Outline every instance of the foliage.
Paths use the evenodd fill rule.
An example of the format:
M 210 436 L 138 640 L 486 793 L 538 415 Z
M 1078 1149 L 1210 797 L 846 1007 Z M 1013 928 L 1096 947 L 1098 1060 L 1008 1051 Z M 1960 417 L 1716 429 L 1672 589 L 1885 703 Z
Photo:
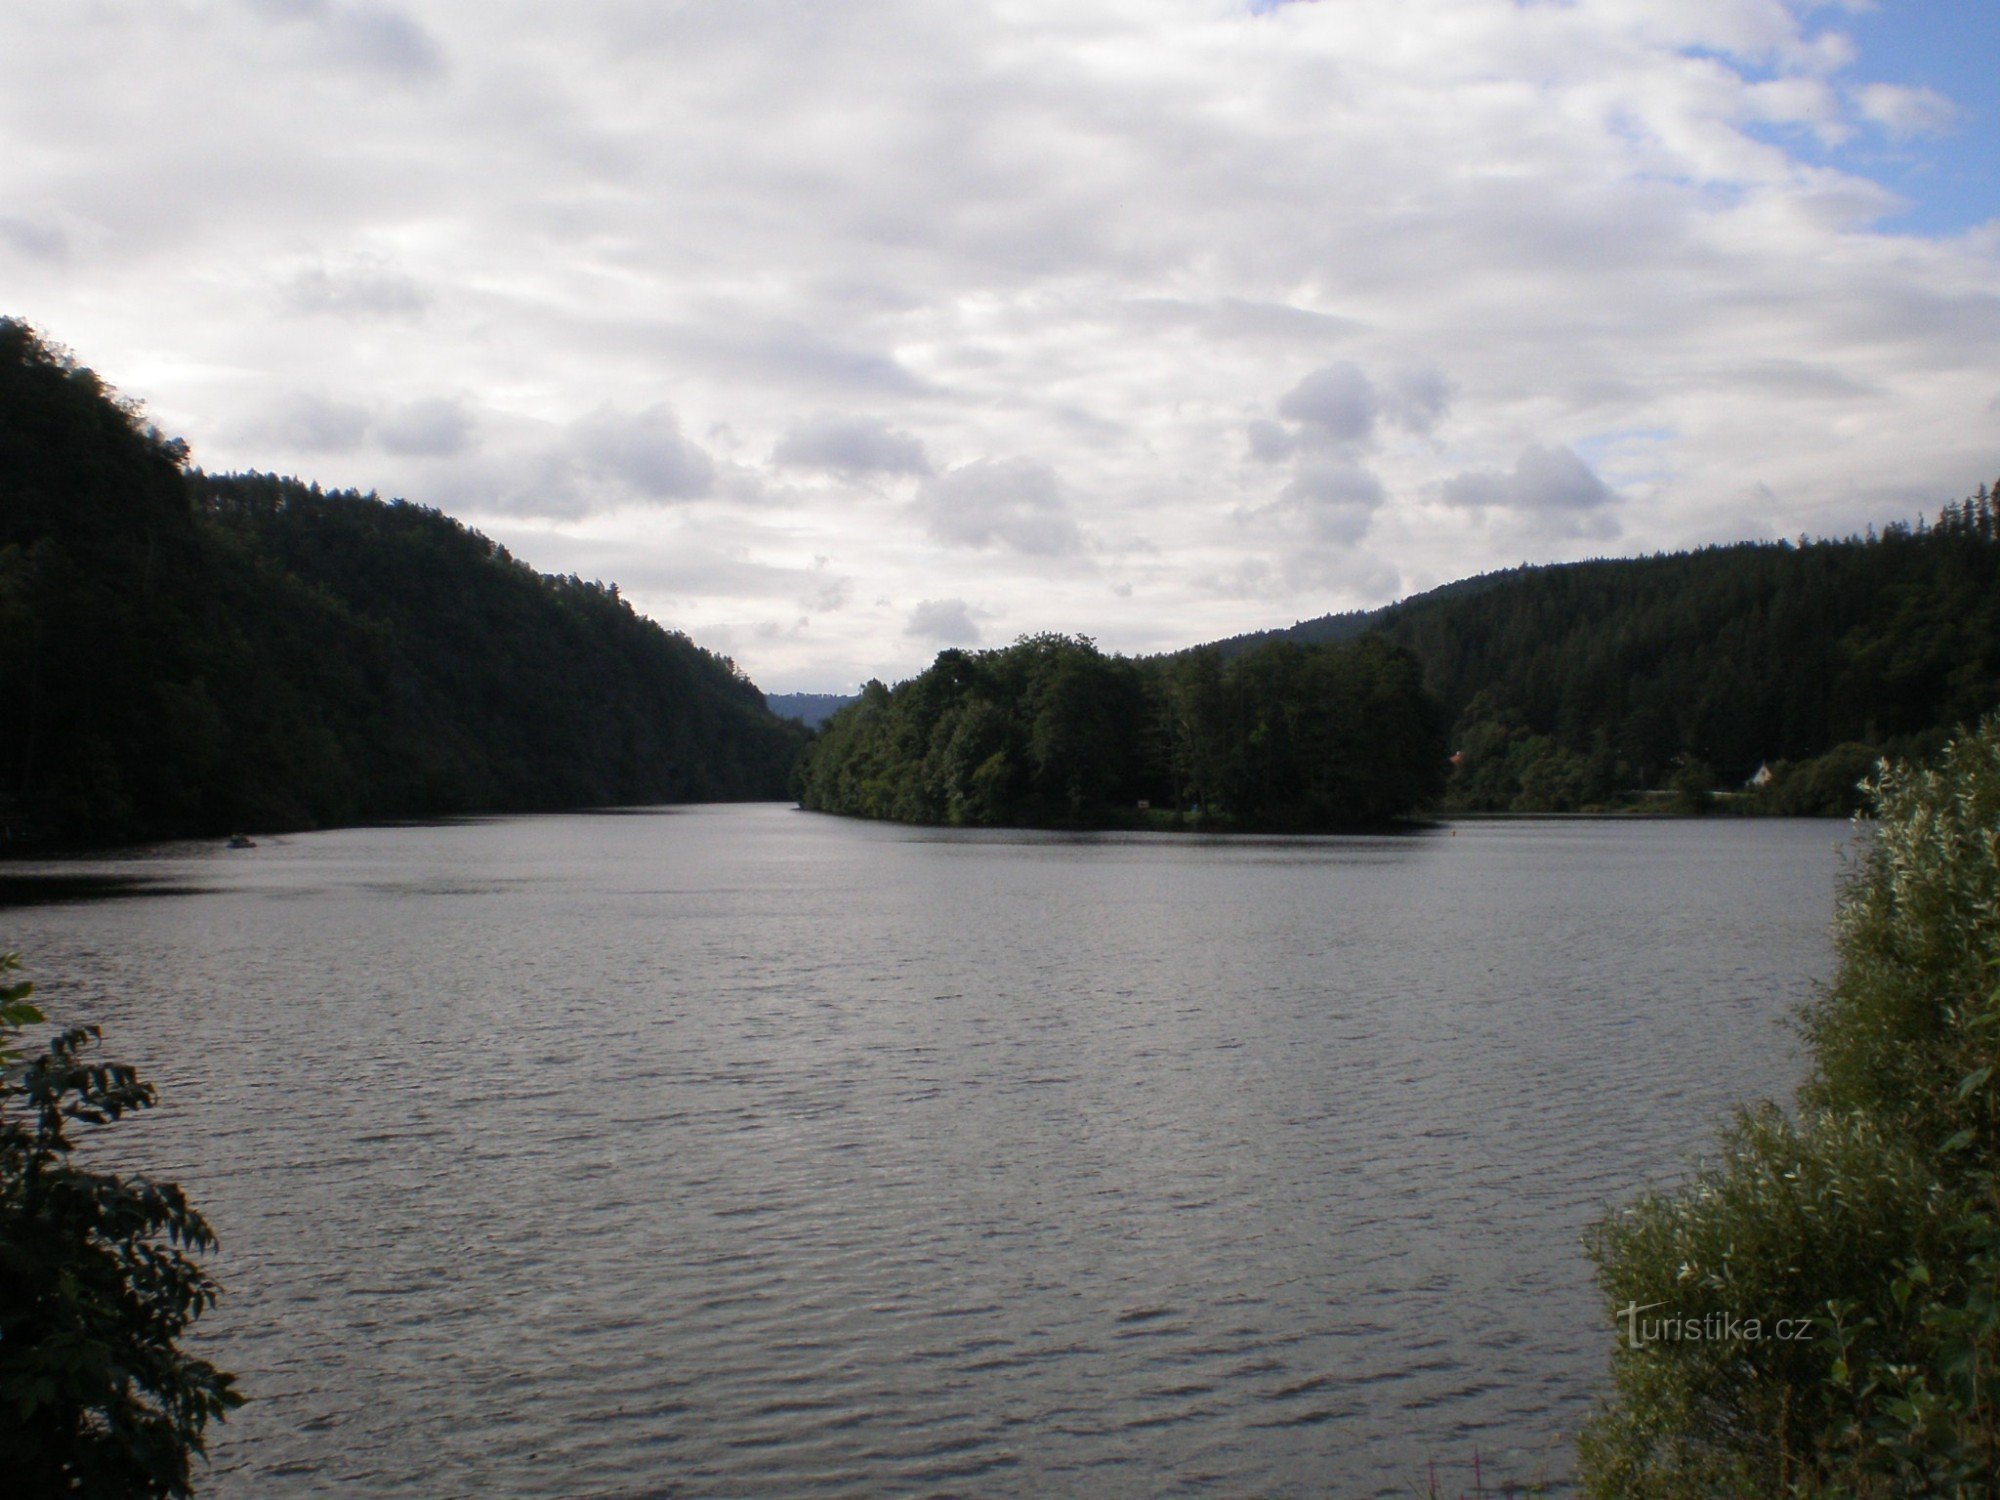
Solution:
M 233 1377 L 182 1351 L 176 1341 L 216 1298 L 217 1288 L 191 1256 L 215 1245 L 210 1229 L 177 1187 L 93 1171 L 76 1164 L 74 1129 L 93 1132 L 154 1103 L 154 1091 L 128 1067 L 87 1061 L 98 1029 L 80 1026 L 61 1033 L 37 1057 L 0 1075 L 0 1453 L 5 1455 L 8 1493 L 29 1497 L 79 1494 L 110 1499 L 190 1494 L 191 1459 L 203 1451 L 205 1426 L 241 1403 Z M 28 1000 L 31 985 L 0 982 L 0 1059 L 15 1061 L 17 1028 L 43 1019 Z M 0 978 L 18 970 L 17 955 L 0 954 Z
M 1875 836 L 1838 916 L 1838 975 L 1804 1018 L 1813 1061 L 1793 1118 L 1770 1104 L 1741 1114 L 1723 1136 L 1719 1156 L 1674 1191 L 1651 1194 L 1596 1228 L 1591 1246 L 1610 1307 L 1627 1315 L 1613 1359 L 1614 1396 L 1580 1440 L 1588 1490 L 1602 1496 L 1993 1495 L 2000 1459 L 2000 1041 L 2000 715 L 1948 746 L 1933 768 L 1886 764 L 1868 784 Z M 1633 1316 L 1719 1329 L 1722 1336 L 1633 1338 Z M 1773 1336 L 1778 1318 L 1810 1330 L 1796 1339 Z M 1762 1320 L 1761 1338 L 1742 1331 L 1751 1317 Z
M 9 978 L 20 970 L 19 954 L 0 952 L 0 1082 L 4 1082 L 8 1071 L 20 1059 L 16 1037 L 22 1028 L 45 1021 L 42 1012 L 32 1002 L 33 984 L 23 979 Z
M 1701 815 L 1713 810 L 1718 783 L 1714 767 L 1694 756 L 1682 756 L 1678 760 L 1668 781 L 1668 788 L 1674 795 L 1678 810 L 1689 815 Z
M 1791 816 L 1849 816 L 1861 810 L 1864 782 L 1883 757 L 1874 746 L 1848 741 L 1834 746 L 1823 754 L 1803 761 L 1780 760 L 1770 763 L 1771 781 L 1750 794 L 1753 810 Z
M 1738 788 L 1767 761 L 1780 776 L 1844 747 L 1861 746 L 1858 769 L 1827 763 L 1808 782 L 1745 804 L 1762 811 L 1852 812 L 1855 781 L 1884 753 L 1914 758 L 1936 752 L 1952 725 L 1973 722 L 2000 701 L 2000 504 L 1984 487 L 1914 527 L 1896 523 L 1866 537 L 1713 547 L 1686 553 L 1516 569 L 1456 583 L 1380 611 L 1327 617 L 1222 644 L 1226 656 L 1276 638 L 1305 642 L 1379 633 L 1413 651 L 1453 724 L 1452 748 L 1460 757 L 1445 804 L 1456 810 L 1560 811 L 1607 804 L 1634 791 L 1661 790 L 1689 758 L 1715 767 L 1718 789 Z
M 1435 797 L 1445 769 L 1440 721 L 1409 654 L 1379 640 L 1310 648 L 1280 643 L 1226 662 L 1211 652 L 1143 662 L 1105 655 L 1088 639 L 1042 634 L 987 652 L 944 651 L 928 671 L 894 689 L 870 682 L 858 701 L 835 715 L 801 758 L 799 798 L 809 808 L 912 822 L 972 825 L 1137 822 L 1139 803 L 1209 826 L 1316 828 L 1377 823 L 1404 815 Z
M 733 664 L 635 614 L 614 587 L 535 573 L 494 543 L 431 509 L 259 475 L 213 476 L 187 471 L 184 447 L 161 438 L 83 369 L 18 322 L 0 319 L 0 695 L 18 709 L 0 760 L 0 833 L 64 840 L 103 840 L 600 803 L 781 795 L 802 731 L 775 719 Z

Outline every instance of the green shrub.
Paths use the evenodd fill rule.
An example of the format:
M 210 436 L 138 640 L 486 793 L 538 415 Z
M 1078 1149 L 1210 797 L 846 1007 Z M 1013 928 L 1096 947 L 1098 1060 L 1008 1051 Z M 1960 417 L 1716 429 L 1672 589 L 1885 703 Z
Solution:
M 104 1500 L 191 1494 L 191 1459 L 203 1450 L 203 1428 L 241 1402 L 233 1377 L 182 1351 L 176 1342 L 218 1293 L 191 1253 L 213 1248 L 215 1237 L 178 1187 L 88 1170 L 75 1164 L 73 1128 L 95 1131 L 154 1103 L 154 1092 L 131 1068 L 87 1061 L 97 1028 L 70 1028 L 23 1065 L 18 1060 L 18 1028 L 41 1021 L 13 954 L 0 954 L 0 1186 L 0 1451 L 8 1496 L 82 1495 Z
M 1612 1362 L 1613 1395 L 1579 1438 L 1580 1471 L 1588 1493 L 1603 1497 L 1995 1495 L 2000 1458 L 1994 1391 L 2000 1372 L 2000 965 L 2000 716 L 1949 746 L 1932 769 L 1886 765 L 1865 788 L 1876 819 L 1868 854 L 1840 904 L 1837 978 L 1804 1018 L 1813 1062 L 1793 1115 L 1772 1104 L 1741 1113 L 1722 1136 L 1719 1154 L 1673 1191 L 1650 1194 L 1595 1228 L 1589 1245 L 1619 1331 Z

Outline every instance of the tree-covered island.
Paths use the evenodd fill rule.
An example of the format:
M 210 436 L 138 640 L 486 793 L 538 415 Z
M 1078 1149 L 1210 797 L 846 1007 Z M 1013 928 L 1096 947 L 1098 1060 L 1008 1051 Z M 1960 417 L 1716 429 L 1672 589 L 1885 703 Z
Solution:
M 1272 644 L 1228 659 L 1213 651 L 1142 660 L 1104 654 L 1089 639 L 1044 633 L 995 651 L 943 651 L 927 671 L 893 688 L 870 681 L 857 701 L 835 715 L 803 753 L 797 777 L 798 799 L 808 809 L 917 823 L 961 825 L 1166 826 L 1310 831 L 1380 825 L 1408 816 L 1437 799 L 1448 768 L 1444 721 L 1412 653 L 1377 637 L 1329 645 Z

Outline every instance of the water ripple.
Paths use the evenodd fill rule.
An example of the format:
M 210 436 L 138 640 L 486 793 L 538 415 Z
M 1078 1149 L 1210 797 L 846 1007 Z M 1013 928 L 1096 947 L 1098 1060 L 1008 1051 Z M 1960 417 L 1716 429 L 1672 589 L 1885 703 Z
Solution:
M 963 835 L 862 825 L 767 808 L 715 808 L 660 819 L 538 818 L 283 838 L 227 862 L 183 845 L 148 859 L 43 871 L 200 894 L 14 907 L 8 925 L 61 1019 L 92 1019 L 161 1085 L 165 1107 L 121 1135 L 146 1169 L 182 1180 L 222 1233 L 225 1298 L 197 1339 L 254 1398 L 219 1434 L 206 1490 L 218 1497 L 1409 1494 L 1434 1462 L 1561 1479 L 1562 1443 L 1597 1395 L 1610 1338 L 1577 1241 L 1601 1206 L 1671 1172 L 1723 1108 L 1786 1086 L 1784 1017 L 1825 970 L 1836 829 L 1786 824 L 1476 824 L 1454 838 L 1257 840 Z

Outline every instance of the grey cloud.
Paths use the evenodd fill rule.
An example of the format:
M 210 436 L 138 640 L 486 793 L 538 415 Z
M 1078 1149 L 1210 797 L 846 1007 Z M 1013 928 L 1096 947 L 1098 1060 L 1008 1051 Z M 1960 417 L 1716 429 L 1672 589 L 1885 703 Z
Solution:
M 818 613 L 834 613 L 840 611 L 851 601 L 853 590 L 853 580 L 845 575 L 822 579 L 799 600 L 802 606 Z
M 1352 362 L 1339 362 L 1311 372 L 1279 400 L 1278 413 L 1338 443 L 1363 443 L 1372 436 L 1378 408 L 1377 393 L 1368 378 Z
M 413 77 L 440 73 L 444 66 L 444 55 L 436 42 L 424 28 L 402 13 L 385 7 L 353 6 L 335 13 L 334 34 L 341 53 L 368 67 Z
M 370 426 L 371 416 L 365 407 L 318 396 L 301 394 L 286 399 L 254 425 L 254 436 L 275 442 L 296 451 L 320 453 L 349 453 L 360 446 Z
M 1257 557 L 1242 558 L 1228 567 L 1196 574 L 1191 581 L 1196 588 L 1219 597 L 1234 599 L 1263 598 L 1276 591 L 1278 575 L 1267 560 Z
M 1349 546 L 1365 535 L 1386 496 L 1377 475 L 1341 457 L 1312 454 L 1301 459 L 1293 477 L 1281 494 L 1281 504 L 1289 507 L 1304 520 L 1308 534 L 1317 542 Z
M 1127 304 L 1131 317 L 1142 324 L 1166 327 L 1190 327 L 1212 337 L 1256 343 L 1303 342 L 1324 346 L 1330 341 L 1347 337 L 1364 326 L 1355 320 L 1279 303 L 1223 296 L 1210 302 L 1170 298 L 1139 298 Z
M 891 430 L 884 421 L 873 417 L 824 418 L 795 426 L 783 436 L 773 453 L 773 462 L 784 466 L 819 469 L 850 477 L 868 474 L 929 475 L 933 469 L 921 441 L 907 433 Z
M 274 21 L 290 24 L 305 23 L 317 28 L 328 55 L 373 71 L 413 78 L 435 75 L 444 69 L 444 55 L 438 43 L 426 29 L 400 10 L 384 5 L 364 3 L 344 4 L 329 0 L 246 0 L 250 9 Z
M 630 415 L 605 408 L 577 422 L 570 431 L 568 453 L 578 468 L 587 475 L 618 480 L 645 497 L 662 500 L 693 499 L 709 493 L 715 481 L 715 464 L 706 452 L 681 434 L 673 412 L 663 405 Z
M 1442 487 L 1442 498 L 1452 506 L 1471 509 L 1500 509 L 1535 515 L 1577 515 L 1602 509 L 1618 497 L 1570 448 L 1530 445 L 1522 450 L 1511 473 L 1494 470 L 1465 471 L 1447 480 Z
M 1309 373 L 1278 401 L 1279 414 L 1302 427 L 1309 438 L 1341 445 L 1363 445 L 1373 440 L 1378 421 L 1386 420 L 1420 436 L 1427 435 L 1449 408 L 1451 388 L 1441 372 L 1429 364 L 1402 369 L 1378 385 L 1353 363 L 1342 360 Z M 1253 435 L 1253 453 L 1258 439 Z
M 663 404 L 636 413 L 605 406 L 563 427 L 508 430 L 493 417 L 481 425 L 446 401 L 418 402 L 385 418 L 377 432 L 386 445 L 391 431 L 407 444 L 445 445 L 454 441 L 460 417 L 465 423 L 461 448 L 451 463 L 437 465 L 425 475 L 426 493 L 479 514 L 552 519 L 577 519 L 635 501 L 659 504 L 712 498 L 740 474 L 719 474 L 713 457 L 681 433 L 674 412 Z M 480 446 L 472 446 L 475 425 L 486 428 Z
M 432 297 L 410 277 L 382 267 L 362 264 L 335 271 L 320 267 L 308 268 L 293 278 L 287 290 L 287 300 L 303 312 L 413 319 L 429 310 Z
M 912 610 L 904 629 L 905 636 L 933 641 L 943 645 L 974 645 L 980 641 L 980 629 L 972 619 L 969 605 L 961 598 L 922 601 Z
M 906 396 L 928 393 L 929 387 L 894 358 L 871 351 L 842 346 L 814 336 L 804 335 L 790 338 L 774 338 L 761 346 L 747 345 L 744 352 L 753 359 L 761 358 L 810 383 L 841 389 L 873 389 Z
M 1384 412 L 1400 426 L 1420 436 L 1428 436 L 1435 424 L 1448 412 L 1452 391 L 1449 383 L 1437 368 L 1426 365 L 1400 371 L 1390 379 L 1383 403 Z
M 1884 394 L 1879 386 L 1862 382 L 1845 372 L 1829 366 L 1790 359 L 1767 359 L 1744 364 L 1725 373 L 1724 380 L 1759 387 L 1772 393 L 1824 399 L 1878 399 Z
M 375 424 L 376 438 L 382 447 L 393 453 L 415 456 L 444 457 L 459 454 L 467 448 L 474 426 L 472 416 L 455 400 L 429 399 L 414 402 L 385 414 Z
M 1057 555 L 1076 551 L 1083 540 L 1065 505 L 1056 473 L 1047 465 L 1024 459 L 974 461 L 931 478 L 923 487 L 918 504 L 934 539 L 955 545 L 980 547 L 1001 543 L 1028 555 Z
M 12 216 L 0 216 L 0 242 L 10 245 L 23 255 L 36 260 L 54 263 L 67 260 L 70 248 L 67 234 L 58 226 Z
M 1295 439 L 1279 424 L 1266 419 L 1255 419 L 1248 424 L 1246 430 L 1249 455 L 1260 462 L 1277 462 L 1289 456 L 1295 447 Z
M 600 326 L 606 343 L 633 343 L 680 361 L 691 361 L 716 374 L 769 387 L 785 387 L 797 390 L 904 398 L 936 394 L 933 387 L 893 357 L 828 330 L 773 316 L 766 310 L 728 298 L 718 298 L 702 307 L 700 320 L 681 321 L 635 330 L 608 322 Z
M 539 526 L 487 521 L 480 527 L 537 570 L 615 581 L 628 597 L 636 595 L 680 600 L 701 599 L 784 601 L 794 598 L 809 575 L 807 570 L 758 562 L 739 554 L 740 549 L 719 547 L 687 533 L 677 534 L 670 549 L 635 548 L 627 542 L 576 536 Z

